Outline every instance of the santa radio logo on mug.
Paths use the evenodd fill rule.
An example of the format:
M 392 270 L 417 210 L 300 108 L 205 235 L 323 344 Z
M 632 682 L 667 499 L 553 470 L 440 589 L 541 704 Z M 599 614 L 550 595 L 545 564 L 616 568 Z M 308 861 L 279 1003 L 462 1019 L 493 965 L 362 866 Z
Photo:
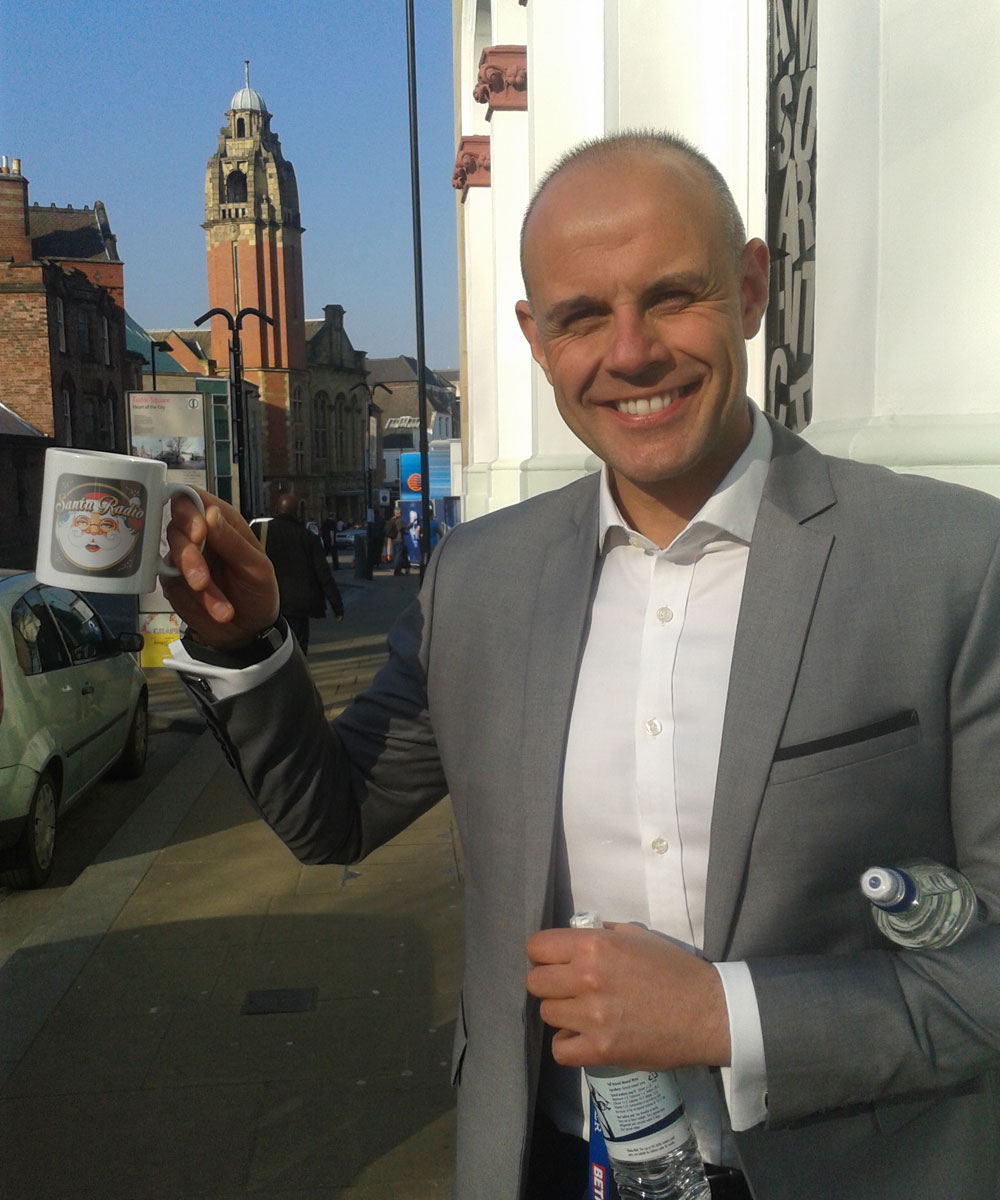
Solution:
M 69 474 L 59 476 L 53 513 L 53 535 L 51 543 L 51 564 L 57 571 L 82 571 L 106 578 L 125 578 L 135 573 L 141 562 L 142 534 L 147 512 L 147 491 L 141 483 L 124 480 L 101 480 Z

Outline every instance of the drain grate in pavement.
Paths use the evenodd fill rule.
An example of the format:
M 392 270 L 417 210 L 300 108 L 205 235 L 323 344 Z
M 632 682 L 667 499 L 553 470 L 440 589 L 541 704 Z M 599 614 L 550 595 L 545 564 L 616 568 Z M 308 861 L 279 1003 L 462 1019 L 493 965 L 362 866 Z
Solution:
M 241 1015 L 265 1015 L 272 1014 L 306 1012 L 315 1010 L 317 1002 L 318 988 L 287 988 L 255 990 L 246 993 L 241 1010 Z

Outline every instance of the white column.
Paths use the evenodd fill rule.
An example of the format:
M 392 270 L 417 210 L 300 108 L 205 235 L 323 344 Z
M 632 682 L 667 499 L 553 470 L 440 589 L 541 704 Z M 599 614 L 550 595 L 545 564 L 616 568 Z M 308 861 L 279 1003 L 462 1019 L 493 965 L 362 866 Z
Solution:
M 466 467 L 464 489 L 464 516 L 468 520 L 489 510 L 490 468 L 498 453 L 498 411 L 497 366 L 494 333 L 496 322 L 496 302 L 493 263 L 494 234 L 491 188 L 468 188 L 461 207 L 461 218 L 465 224 L 464 239 L 467 317 L 466 394 L 463 398 L 463 419 L 468 422 L 467 441 L 469 461 Z
M 1000 184 L 1000 87 L 997 82 L 996 0 L 971 0 L 957 7 L 945 0 L 927 0 L 917 7 L 902 0 L 842 0 L 835 9 L 823 9 L 818 41 L 817 244 L 817 292 L 813 422 L 805 436 L 831 452 L 966 483 L 1000 495 L 1000 384 L 992 352 L 1000 325 L 1000 230 L 993 211 Z
M 605 46 L 605 0 L 574 0 L 572 20 L 567 20 L 565 0 L 531 0 L 528 6 L 529 168 L 531 191 L 558 158 L 579 141 L 601 135 L 607 128 L 605 109 L 606 71 L 609 60 Z M 532 362 L 533 453 L 522 465 L 521 495 L 528 497 L 563 485 L 597 467 L 597 461 L 564 423 L 557 410 L 552 390 L 540 368 Z M 527 343 L 522 340 L 522 353 L 530 358 Z
M 464 475 L 463 516 L 466 520 L 481 515 L 489 510 L 490 468 L 497 455 L 497 433 L 498 407 L 495 336 L 496 320 L 496 293 L 493 267 L 495 242 L 491 188 L 469 187 L 458 210 L 463 224 L 466 342 L 466 391 L 462 399 L 468 457 Z M 489 136 L 486 107 L 472 99 L 481 50 L 494 42 L 489 0 L 465 0 L 461 16 L 456 86 L 461 117 L 461 136 Z

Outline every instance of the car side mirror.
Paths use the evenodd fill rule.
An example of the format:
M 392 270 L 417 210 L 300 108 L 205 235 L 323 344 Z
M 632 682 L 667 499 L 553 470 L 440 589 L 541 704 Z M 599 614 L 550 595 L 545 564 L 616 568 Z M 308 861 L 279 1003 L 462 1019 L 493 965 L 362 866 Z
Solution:
M 119 653 L 137 653 L 141 652 L 144 646 L 144 640 L 143 635 L 137 632 L 126 632 L 117 636 L 114 641 L 115 651 Z

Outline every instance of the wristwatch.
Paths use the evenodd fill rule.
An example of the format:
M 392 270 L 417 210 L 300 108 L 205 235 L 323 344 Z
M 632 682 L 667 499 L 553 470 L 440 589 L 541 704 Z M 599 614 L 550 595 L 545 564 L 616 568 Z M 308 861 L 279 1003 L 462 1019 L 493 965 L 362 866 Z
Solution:
M 224 651 L 206 645 L 195 640 L 191 634 L 185 634 L 181 639 L 182 646 L 191 658 L 209 665 L 233 669 L 241 669 L 261 663 L 271 656 L 285 643 L 288 627 L 283 618 L 279 617 L 275 623 L 262 631 L 248 645 L 232 650 Z

